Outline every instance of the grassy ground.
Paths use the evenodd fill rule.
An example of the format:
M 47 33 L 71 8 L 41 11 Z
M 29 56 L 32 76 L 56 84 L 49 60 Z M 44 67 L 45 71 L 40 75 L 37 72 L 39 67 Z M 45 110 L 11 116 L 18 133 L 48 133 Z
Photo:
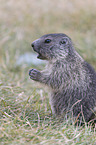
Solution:
M 59 0 L 61 1 L 55 0 L 54 1 L 48 0 L 45 1 L 43 0 L 38 1 L 34 0 L 21 0 L 17 1 L 13 0 L 5 1 L 7 0 L 0 0 L 0 38 L 0 145 L 12 144 L 16 145 L 29 144 L 42 144 L 46 145 L 53 144 L 78 145 L 76 144 L 89 145 L 96 145 L 96 128 L 93 129 L 91 125 L 84 125 L 86 127 L 74 126 L 74 119 L 65 117 L 63 121 L 54 117 L 52 114 L 49 102 L 47 91 L 40 85 L 30 80 L 28 74 L 29 69 L 37 66 L 27 66 L 29 65 L 16 66 L 16 59 L 22 54 L 26 52 L 31 52 L 31 48 L 30 45 L 32 41 L 44 34 L 48 33 L 61 32 L 65 33 L 71 37 L 77 50 L 83 57 L 86 60 L 93 65 L 96 70 L 96 1 L 84 0 L 79 1 L 73 0 L 67 1 Z M 43 66 L 41 66 L 37 69 L 42 69 Z

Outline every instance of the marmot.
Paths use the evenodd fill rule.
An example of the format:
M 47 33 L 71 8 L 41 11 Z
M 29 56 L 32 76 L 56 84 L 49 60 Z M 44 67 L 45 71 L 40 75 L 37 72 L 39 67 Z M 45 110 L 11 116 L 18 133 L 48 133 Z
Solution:
M 60 115 L 64 112 L 70 111 L 70 109 L 73 113 L 73 115 L 77 117 L 79 115 L 78 119 L 85 118 L 85 121 L 89 121 L 91 118 L 93 113 L 96 108 L 96 73 L 92 66 L 85 61 L 84 60 L 76 51 L 73 44 L 71 39 L 66 35 L 62 33 L 59 33 L 55 34 L 48 34 L 43 36 L 36 40 L 32 43 L 33 50 L 37 52 L 38 54 L 37 58 L 41 59 L 48 60 L 48 64 L 44 71 L 39 71 L 35 69 L 30 69 L 29 74 L 31 79 L 45 84 L 50 87 L 51 94 L 50 99 L 51 106 L 53 114 Z M 83 116 L 82 114 L 83 111 Z

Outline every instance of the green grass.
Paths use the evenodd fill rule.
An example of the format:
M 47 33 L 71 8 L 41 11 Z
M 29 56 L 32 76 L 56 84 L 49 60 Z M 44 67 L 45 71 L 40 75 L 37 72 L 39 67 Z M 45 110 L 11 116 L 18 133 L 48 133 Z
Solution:
M 49 99 L 47 91 L 44 87 L 37 83 L 29 79 L 28 72 L 30 68 L 36 68 L 36 66 L 29 66 L 25 64 L 21 66 L 16 66 L 16 60 L 23 53 L 32 51 L 30 45 L 32 41 L 36 39 L 42 35 L 47 33 L 62 32 L 66 34 L 71 37 L 77 50 L 86 61 L 88 61 L 96 70 L 96 19 L 96 15 L 95 0 L 91 1 L 89 0 L 77 2 L 76 0 L 67 1 L 59 0 L 61 1 L 42 0 L 38 1 L 34 0 L 22 0 L 18 1 L 10 0 L 6 2 L 5 0 L 0 0 L 2 4 L 0 7 L 0 71 L 0 145 L 5 145 L 10 144 L 14 145 L 39 144 L 50 145 L 48 144 L 76 145 L 80 144 L 85 145 L 96 145 L 96 125 L 94 129 L 91 125 L 84 124 L 85 126 L 74 125 L 74 119 L 66 116 L 62 120 L 52 115 L 51 108 L 49 103 Z M 38 69 L 42 69 L 44 67 L 40 65 Z

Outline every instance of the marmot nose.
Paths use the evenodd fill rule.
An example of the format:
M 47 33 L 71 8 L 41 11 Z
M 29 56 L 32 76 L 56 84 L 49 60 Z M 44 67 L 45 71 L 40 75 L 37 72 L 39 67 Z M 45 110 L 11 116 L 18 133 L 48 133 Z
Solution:
M 32 43 L 31 46 L 34 47 L 34 43 Z

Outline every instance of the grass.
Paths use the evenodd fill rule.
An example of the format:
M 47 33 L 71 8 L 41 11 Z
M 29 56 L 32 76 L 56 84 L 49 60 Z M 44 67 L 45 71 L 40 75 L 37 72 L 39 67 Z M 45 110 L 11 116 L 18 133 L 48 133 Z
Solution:
M 77 144 L 88 145 L 96 145 L 96 127 L 93 129 L 91 125 L 79 126 L 74 126 L 74 119 L 66 116 L 64 117 L 63 121 L 56 117 L 52 115 L 51 108 L 49 102 L 47 90 L 39 84 L 29 79 L 28 72 L 29 68 L 36 68 L 36 66 L 29 66 L 25 64 L 21 66 L 16 66 L 16 59 L 22 54 L 26 52 L 31 52 L 31 48 L 30 46 L 31 42 L 39 37 L 44 34 L 48 33 L 61 32 L 65 33 L 71 37 L 77 50 L 82 56 L 86 60 L 96 69 L 96 18 L 96 7 L 95 9 L 96 4 L 95 0 L 92 1 L 88 0 L 82 1 L 70 0 L 70 2 L 66 0 L 55 1 L 47 0 L 46 1 L 42 0 L 38 1 L 32 0 L 22 0 L 15 2 L 14 0 L 4 1 L 0 0 L 2 4 L 0 7 L 0 71 L 0 144 L 3 145 L 12 144 L 16 145 L 29 144 L 42 144 L 47 145 L 52 144 L 79 145 Z M 42 69 L 44 67 L 40 65 L 38 69 Z

